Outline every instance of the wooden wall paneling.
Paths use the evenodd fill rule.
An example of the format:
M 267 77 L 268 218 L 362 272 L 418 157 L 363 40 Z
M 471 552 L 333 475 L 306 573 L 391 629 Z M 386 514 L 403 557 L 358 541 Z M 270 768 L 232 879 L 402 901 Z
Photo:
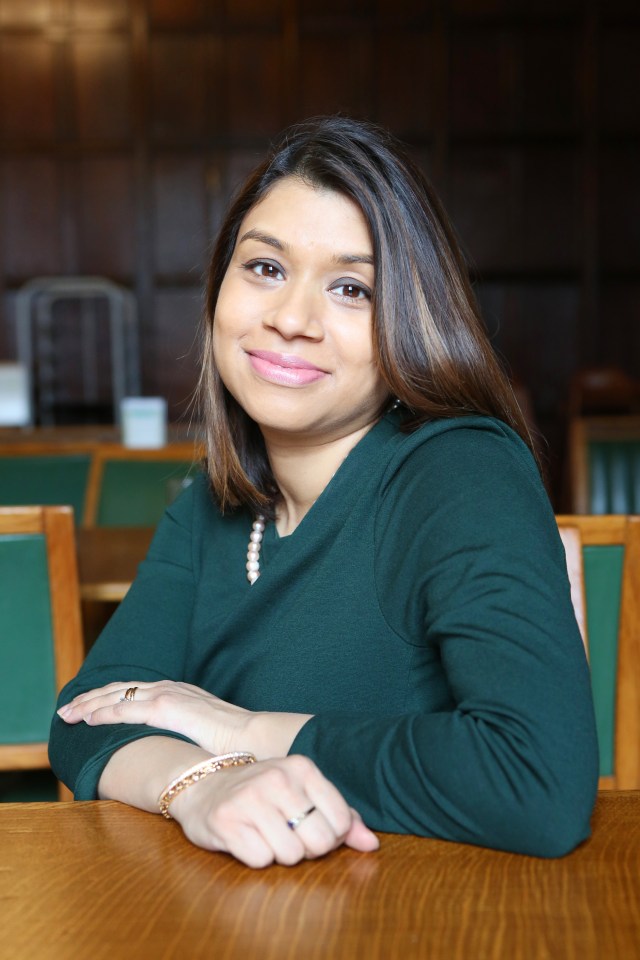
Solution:
M 376 87 L 376 120 L 383 125 L 393 129 L 404 139 L 416 138 L 424 141 L 425 136 L 434 132 L 434 91 L 439 88 L 434 73 L 436 62 L 433 54 L 434 38 L 432 30 L 420 29 L 409 34 L 405 31 L 390 30 L 381 23 L 376 45 L 374 80 Z
M 559 405 L 562 401 L 578 345 L 580 293 L 579 283 L 479 283 L 477 290 L 488 327 L 493 335 L 495 345 L 508 362 L 512 370 L 533 392 L 536 399 L 536 412 L 541 419 L 548 421 L 555 419 Z
M 201 143 L 206 134 L 206 80 L 207 58 L 206 39 L 199 35 L 184 36 L 164 34 L 151 34 L 150 42 L 151 127 L 153 138 L 157 141 L 172 143 L 195 141 Z
M 14 156 L 6 158 L 2 164 L 3 192 L 1 234 L 0 248 L 3 256 L 2 272 L 12 284 L 20 284 L 30 277 L 42 274 L 54 274 L 61 271 L 63 265 L 60 228 L 61 206 L 58 178 L 55 161 L 49 156 Z
M 389 24 L 402 25 L 410 29 L 415 25 L 419 25 L 423 29 L 442 6 L 435 0 L 377 0 L 376 4 L 379 22 Z
M 532 145 L 524 153 L 523 211 L 522 236 L 523 263 L 527 270 L 554 273 L 573 272 L 577 279 L 580 275 L 582 233 L 581 159 L 577 148 L 569 146 Z
M 521 117 L 518 99 L 519 83 L 518 75 L 522 68 L 518 38 L 512 29 L 500 27 L 471 30 L 468 26 L 455 28 L 451 40 L 451 129 L 453 134 L 467 135 L 472 134 L 486 136 L 509 133 L 513 131 Z
M 54 134 L 55 103 L 54 98 L 54 44 L 42 36 L 7 33 L 0 38 L 0 119 L 3 137 L 21 141 L 28 140 L 50 140 Z
M 71 54 L 73 77 L 73 92 L 78 138 L 85 140 L 124 140 L 132 135 L 131 75 L 132 71 L 130 39 L 128 35 L 112 35 L 104 32 L 79 36 L 73 39 L 71 45 Z
M 635 278 L 603 281 L 601 293 L 601 328 L 603 332 L 599 342 L 599 352 L 600 362 L 620 367 L 633 377 L 640 379 L 640 282 Z
M 26 2 L 22 0 L 0 0 L 0 27 L 11 26 L 32 26 L 44 24 L 51 15 L 51 0 L 30 0 Z
M 264 0 L 222 0 L 226 21 L 230 26 L 241 26 L 245 28 L 271 28 L 280 21 L 284 14 L 285 0 L 272 0 L 268 3 L 264 3 Z
M 201 286 L 195 283 L 193 287 L 179 290 L 158 289 L 154 301 L 154 315 L 153 342 L 148 339 L 142 357 L 143 391 L 149 394 L 166 396 L 169 404 L 170 419 L 175 420 L 185 417 L 189 411 L 195 385 L 197 380 L 200 344 L 199 339 L 199 328 L 202 300 Z
M 449 211 L 464 248 L 471 260 L 472 265 L 481 271 L 512 270 L 522 267 L 522 207 L 519 183 L 522 157 L 516 148 L 498 146 L 468 146 L 456 145 L 451 149 Z
M 272 135 L 284 126 L 285 84 L 283 74 L 283 38 L 281 34 L 265 33 L 241 33 L 228 34 L 226 41 L 227 61 L 227 81 L 226 85 L 228 130 L 232 133 L 250 135 Z
M 154 267 L 156 273 L 170 276 L 189 275 L 193 284 L 199 282 L 204 266 L 208 232 L 207 207 L 206 163 L 202 156 L 191 156 L 183 154 L 164 154 L 155 158 L 153 172 L 154 224 Z
M 148 0 L 148 11 L 151 24 L 169 27 L 176 26 L 191 26 L 200 24 L 205 17 L 206 12 L 213 7 L 218 15 L 220 0 L 181 0 Z
M 604 268 L 614 271 L 630 271 L 638 273 L 640 265 L 640 151 L 638 143 L 627 146 L 609 145 L 601 149 L 601 194 L 600 243 Z
M 105 29 L 114 26 L 127 25 L 129 20 L 130 12 L 129 0 L 71 0 L 70 16 L 72 24 L 79 26 Z
M 347 30 L 347 43 L 348 55 L 332 24 L 329 29 L 300 32 L 300 70 L 298 100 L 298 114 L 300 118 L 339 111 L 358 117 L 370 117 L 374 114 L 372 109 L 375 92 L 375 76 L 372 52 L 372 23 L 364 21 L 361 27 L 355 25 Z
M 604 26 L 601 33 L 600 52 L 600 107 L 603 132 L 608 133 L 640 133 L 640 113 L 639 104 L 640 78 L 640 21 L 634 26 L 628 23 L 624 27 Z
M 83 158 L 79 163 L 76 221 L 78 228 L 78 271 L 82 274 L 95 274 L 109 277 L 130 286 L 135 274 L 136 261 L 135 208 L 133 166 L 130 157 L 103 156 Z
M 580 86 L 582 52 L 575 25 L 565 26 L 543 24 L 530 26 L 525 30 L 523 38 L 524 72 L 524 94 L 522 116 L 524 131 L 535 134 L 555 134 L 564 137 L 579 133 L 581 117 Z

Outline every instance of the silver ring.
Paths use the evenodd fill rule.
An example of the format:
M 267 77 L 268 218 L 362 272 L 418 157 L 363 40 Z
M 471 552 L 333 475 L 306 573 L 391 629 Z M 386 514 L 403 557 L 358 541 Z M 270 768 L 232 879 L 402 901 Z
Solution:
M 120 697 L 120 702 L 126 701 L 130 702 L 134 700 L 136 692 L 138 688 L 137 686 L 127 688 L 123 696 Z
M 304 820 L 316 810 L 316 806 L 314 805 L 296 817 L 287 820 L 287 826 L 292 830 L 296 830 L 303 820 Z

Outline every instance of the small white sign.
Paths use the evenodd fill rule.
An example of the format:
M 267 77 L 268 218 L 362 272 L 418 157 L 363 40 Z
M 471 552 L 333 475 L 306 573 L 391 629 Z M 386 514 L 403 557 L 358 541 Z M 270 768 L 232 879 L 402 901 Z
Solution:
M 29 379 L 26 367 L 19 363 L 0 363 L 0 426 L 27 426 L 30 422 L 30 412 Z
M 163 447 L 167 442 L 167 402 L 165 398 L 159 397 L 126 397 L 121 402 L 121 420 L 123 444 L 131 448 L 156 448 Z

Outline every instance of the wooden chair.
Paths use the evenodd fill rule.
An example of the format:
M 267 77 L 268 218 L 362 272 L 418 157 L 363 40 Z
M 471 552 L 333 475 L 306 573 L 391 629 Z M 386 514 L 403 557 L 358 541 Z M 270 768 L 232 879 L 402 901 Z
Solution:
M 569 574 L 576 616 L 586 638 L 590 664 L 600 751 L 600 789 L 640 789 L 640 516 L 593 516 L 561 515 L 556 518 L 567 550 Z M 582 558 L 575 555 L 576 533 L 582 542 Z
M 0 508 L 0 634 L 2 638 L 0 649 L 0 770 L 48 769 L 48 736 L 57 693 L 77 672 L 84 659 L 72 509 L 66 506 Z M 59 784 L 59 799 L 72 799 L 71 793 L 63 784 Z
M 88 443 L 30 442 L 4 441 L 0 445 L 0 506 L 12 506 L 68 504 L 72 506 L 78 523 L 82 520 L 85 508 L 85 498 L 94 444 Z
M 192 442 L 179 442 L 156 449 L 135 449 L 116 444 L 102 444 L 96 450 L 91 464 L 83 526 L 125 526 L 144 527 L 155 526 L 168 506 L 184 486 L 191 480 L 198 470 L 198 460 L 202 455 L 200 448 Z
M 640 513 L 640 416 L 623 415 L 619 416 L 578 417 L 571 420 L 569 427 L 569 464 L 570 508 L 572 513 L 593 514 L 631 514 Z

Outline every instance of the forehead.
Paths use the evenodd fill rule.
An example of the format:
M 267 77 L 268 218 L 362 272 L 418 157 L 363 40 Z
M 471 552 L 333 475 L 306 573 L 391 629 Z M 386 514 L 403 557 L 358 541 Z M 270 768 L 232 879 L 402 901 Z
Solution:
M 247 230 L 261 230 L 274 236 L 285 243 L 294 242 L 319 245 L 326 243 L 333 247 L 346 245 L 345 252 L 371 253 L 372 246 L 368 224 L 359 206 L 347 196 L 337 191 L 309 183 L 297 177 L 286 177 L 276 182 L 269 190 L 246 214 L 239 228 L 238 238 L 239 242 Z

